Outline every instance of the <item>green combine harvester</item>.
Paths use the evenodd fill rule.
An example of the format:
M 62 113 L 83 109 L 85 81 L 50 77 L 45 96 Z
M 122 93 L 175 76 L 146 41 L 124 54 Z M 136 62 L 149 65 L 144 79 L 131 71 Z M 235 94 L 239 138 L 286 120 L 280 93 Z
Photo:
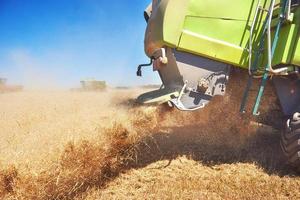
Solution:
M 259 109 L 266 85 L 269 81 L 273 84 L 284 115 L 289 118 L 286 130 L 282 134 L 281 146 L 290 164 L 300 170 L 300 77 L 299 73 L 300 65 L 300 0 L 176 0 L 154 0 L 143 13 L 148 24 L 145 36 L 145 52 L 152 62 L 138 66 L 137 75 L 142 77 L 142 67 L 153 66 L 154 70 L 158 71 L 163 85 L 159 90 L 149 92 L 138 97 L 138 102 L 145 104 L 166 103 L 184 111 L 192 111 L 206 107 L 214 96 L 221 96 L 225 95 L 227 85 L 232 69 L 237 68 L 244 69 L 249 78 L 245 82 L 245 91 L 241 103 L 241 113 L 246 111 L 250 89 L 253 90 L 253 82 L 260 79 L 255 102 L 252 111 L 254 115 L 259 115 Z M 268 98 L 267 94 L 264 98 Z
M 94 79 L 86 79 L 81 81 L 80 80 L 81 86 L 81 90 L 84 91 L 104 91 L 106 88 L 106 82 L 104 81 L 98 81 Z

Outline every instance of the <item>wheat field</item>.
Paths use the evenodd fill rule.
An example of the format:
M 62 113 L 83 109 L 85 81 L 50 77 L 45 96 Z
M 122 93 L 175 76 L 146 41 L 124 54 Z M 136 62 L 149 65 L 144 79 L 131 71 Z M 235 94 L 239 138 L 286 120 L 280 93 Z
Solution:
M 143 91 L 139 89 L 117 90 L 110 89 L 104 92 L 37 91 L 30 91 L 0 94 L 0 199 L 158 199 L 300 199 L 300 176 L 287 166 L 279 147 L 280 136 L 278 131 L 250 122 L 250 118 L 235 113 L 239 106 L 230 94 L 223 98 L 218 98 L 208 107 L 201 111 L 189 113 L 181 112 L 162 106 L 144 106 L 136 105 L 133 99 Z

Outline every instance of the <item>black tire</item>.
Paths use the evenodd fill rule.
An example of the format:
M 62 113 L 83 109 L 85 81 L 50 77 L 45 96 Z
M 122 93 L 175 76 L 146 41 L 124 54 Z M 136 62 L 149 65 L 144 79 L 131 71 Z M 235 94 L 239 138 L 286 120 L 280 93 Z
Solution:
M 299 172 L 300 172 L 300 113 L 295 113 L 293 117 L 287 121 L 287 126 L 286 130 L 282 132 L 281 143 L 281 145 L 283 152 L 287 158 L 289 164 L 293 167 Z

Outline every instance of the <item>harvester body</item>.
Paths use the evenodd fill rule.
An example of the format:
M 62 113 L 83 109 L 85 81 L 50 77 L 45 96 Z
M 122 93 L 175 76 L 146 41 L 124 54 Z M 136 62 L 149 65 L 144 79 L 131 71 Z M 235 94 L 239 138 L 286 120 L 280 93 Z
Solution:
M 154 70 L 157 70 L 161 78 L 163 85 L 162 89 L 142 95 L 137 99 L 142 103 L 161 103 L 170 102 L 181 110 L 194 110 L 205 107 L 215 95 L 224 95 L 230 72 L 230 68 L 234 67 L 249 70 L 249 75 L 269 77 L 275 75 L 287 75 L 298 72 L 300 64 L 300 39 L 299 35 L 300 19 L 300 9 L 298 1 L 274 0 L 226 0 L 222 1 L 214 0 L 154 0 L 145 13 L 148 24 L 145 36 L 145 52 L 153 63 Z M 280 98 L 284 112 L 289 115 L 299 108 L 290 107 L 291 103 L 287 103 L 284 98 Z M 300 100 L 300 92 L 294 91 L 293 104 Z M 256 113 L 258 108 L 262 94 L 259 94 L 257 100 Z M 282 79 L 277 84 L 283 91 L 288 88 L 282 88 Z
M 214 96 L 224 95 L 232 69 L 240 69 L 249 75 L 245 80 L 245 86 L 238 83 L 238 87 L 245 87 L 245 91 L 241 102 L 240 111 L 245 113 L 248 102 L 249 91 L 253 89 L 253 80 L 258 79 L 260 83 L 258 87 L 253 90 L 258 92 L 252 110 L 253 115 L 258 115 L 261 101 L 264 96 L 264 92 L 267 82 L 273 83 L 284 116 L 289 118 L 286 124 L 286 130 L 282 133 L 281 144 L 282 148 L 290 163 L 300 170 L 300 77 L 299 73 L 300 67 L 300 0 L 176 0 L 153 0 L 145 11 L 144 15 L 147 22 L 147 27 L 145 37 L 145 52 L 152 62 L 138 66 L 137 76 L 142 76 L 142 67 L 153 65 L 153 69 L 159 73 L 163 86 L 158 90 L 139 95 L 137 101 L 144 104 L 165 103 L 184 111 L 191 111 L 203 108 L 208 105 Z
M 6 85 L 7 79 L 3 78 L 0 78 L 0 85 L 2 86 Z
M 212 0 L 208 1 L 204 0 L 163 0 L 153 4 L 153 9 L 146 33 L 145 44 L 145 49 L 146 53 L 150 58 L 160 48 L 167 46 L 182 51 L 205 57 L 242 68 L 248 68 L 248 48 L 250 36 L 250 29 L 255 16 L 257 7 L 259 0 L 222 0 L 224 1 Z M 278 46 L 273 61 L 273 65 L 284 64 L 291 64 L 300 65 L 300 47 L 299 38 L 300 8 L 295 8 L 292 15 L 292 22 L 285 24 L 282 28 Z M 259 42 L 259 38 L 263 28 L 263 24 L 264 20 L 267 16 L 267 12 L 260 11 L 257 14 L 257 21 L 256 26 L 253 32 L 253 46 L 257 46 Z M 277 17 L 280 13 L 282 7 L 277 6 L 274 10 L 273 14 L 275 19 L 272 22 L 272 29 L 276 26 Z M 268 10 L 271 0 L 263 0 L 259 6 L 263 9 Z M 281 0 L 276 0 L 274 5 L 280 4 Z

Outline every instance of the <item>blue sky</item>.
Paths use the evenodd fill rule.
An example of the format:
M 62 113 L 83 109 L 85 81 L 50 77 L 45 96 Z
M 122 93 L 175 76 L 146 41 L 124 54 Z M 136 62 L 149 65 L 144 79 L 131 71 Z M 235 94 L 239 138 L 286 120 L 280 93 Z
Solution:
M 0 77 L 7 77 L 11 84 L 23 84 L 28 87 L 55 87 L 59 85 L 66 87 L 74 87 L 78 85 L 80 79 L 89 78 L 94 78 L 107 81 L 112 86 L 129 86 L 146 84 L 159 83 L 158 76 L 149 69 L 144 72 L 145 77 L 141 79 L 135 76 L 136 67 L 139 63 L 148 62 L 148 58 L 144 55 L 143 40 L 146 24 L 143 18 L 143 10 L 149 4 L 149 0 L 0 0 Z

